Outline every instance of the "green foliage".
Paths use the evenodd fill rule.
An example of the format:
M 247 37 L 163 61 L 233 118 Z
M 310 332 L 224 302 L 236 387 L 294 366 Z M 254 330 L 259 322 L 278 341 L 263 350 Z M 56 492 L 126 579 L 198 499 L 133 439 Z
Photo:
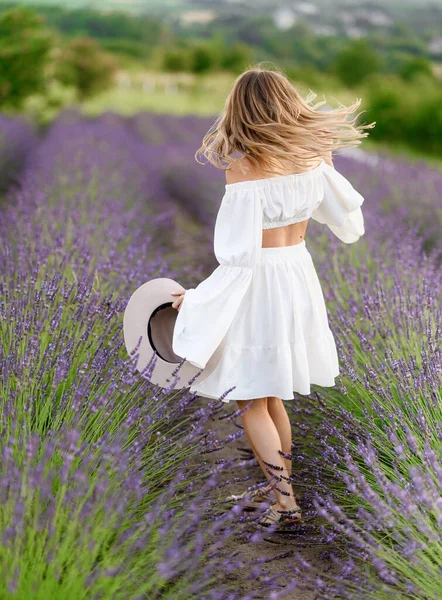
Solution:
M 162 69 L 169 72 L 178 72 L 189 71 L 196 74 L 220 70 L 236 73 L 241 73 L 253 59 L 253 53 L 251 48 L 245 44 L 241 43 L 227 44 L 222 38 L 217 40 L 208 42 L 200 42 L 192 44 L 182 43 L 175 46 L 167 46 L 163 49 L 161 63 Z
M 177 47 L 169 47 L 164 50 L 162 58 L 162 67 L 164 71 L 171 72 L 182 72 L 188 70 L 189 58 L 187 50 Z
M 35 122 L 37 122 L 41 125 L 49 123 L 56 117 L 60 111 L 73 105 L 77 99 L 77 93 L 74 87 L 67 87 L 63 85 L 58 81 L 54 79 L 49 82 L 45 89 L 43 94 L 34 95 L 28 98 L 23 106 L 22 110 Z
M 320 46 L 320 36 L 317 36 L 309 24 L 304 22 L 299 22 L 286 31 L 274 36 L 274 41 L 273 46 L 279 55 L 289 57 L 294 64 L 301 66 L 312 66 L 319 67 L 324 57 L 329 55 Z
M 77 89 L 78 93 L 80 99 L 85 99 L 97 93 L 105 90 L 112 85 L 117 67 L 116 61 L 108 54 L 102 51 L 98 43 L 94 40 L 90 38 L 78 38 L 73 40 L 65 47 L 59 60 L 57 76 L 62 83 L 73 86 Z
M 384 62 L 382 57 L 371 48 L 367 40 L 363 38 L 352 41 L 338 56 L 332 66 L 332 70 L 336 73 L 343 82 L 350 87 L 360 84 L 366 77 L 381 70 Z
M 239 73 L 246 69 L 248 64 L 252 59 L 253 54 L 251 48 L 245 44 L 241 43 L 236 43 L 230 46 L 224 46 L 219 56 L 219 65 L 224 70 Z
M 424 94 L 423 98 L 417 104 L 414 111 L 410 115 L 409 121 L 410 125 L 407 132 L 407 141 L 419 149 L 434 153 L 440 156 L 442 151 L 442 90 L 439 86 Z M 425 81 L 419 77 L 419 81 Z
M 158 19 L 141 15 L 136 16 L 119 11 L 105 12 L 89 9 L 71 9 L 60 6 L 46 6 L 42 5 L 35 8 L 45 19 L 48 25 L 68 36 L 75 37 L 87 36 L 102 40 L 132 40 L 152 47 L 160 42 L 164 26 Z
M 224 33 L 228 33 L 230 38 L 241 42 L 258 49 L 263 53 L 270 54 L 275 40 L 281 33 L 276 27 L 273 20 L 270 16 L 255 13 L 251 10 L 250 13 L 246 18 L 239 19 L 235 22 L 231 31 L 224 32 L 222 28 L 219 29 Z
M 4 107 L 20 108 L 28 97 L 33 94 L 44 91 L 48 64 L 50 59 L 50 52 L 53 45 L 53 37 L 45 28 L 41 18 L 31 11 L 25 8 L 15 8 L 0 15 L 0 105 Z
M 384 76 L 378 75 L 371 78 L 364 92 L 368 108 L 370 120 L 376 121 L 376 126 L 371 133 L 372 139 L 387 140 L 391 142 L 404 142 L 416 148 L 431 153 L 440 153 L 442 149 L 442 90 L 438 82 L 423 74 L 414 76 L 413 86 L 396 75 Z
M 410 24 L 403 21 L 393 25 L 392 34 L 385 39 L 386 44 L 389 49 L 403 51 L 410 55 L 419 55 L 425 53 L 426 49 L 424 40 L 419 37 Z
M 150 56 L 151 52 L 151 48 L 143 43 L 136 41 L 125 39 L 114 39 L 106 39 L 100 40 L 100 44 L 103 49 L 111 53 L 132 58 L 144 60 Z
M 198 74 L 210 71 L 212 69 L 217 65 L 217 59 L 213 48 L 210 44 L 204 43 L 197 43 L 190 51 L 189 61 L 190 71 Z
M 427 75 L 431 77 L 433 76 L 433 72 L 431 67 L 431 63 L 424 57 L 414 57 L 407 60 L 402 66 L 399 73 L 402 78 L 407 81 L 411 81 L 416 75 L 421 74 Z
M 308 93 L 309 89 L 313 90 L 321 97 L 323 92 L 326 96 L 331 97 L 335 89 L 338 90 L 342 87 L 340 82 L 335 75 L 327 73 L 323 73 L 310 66 L 300 66 L 298 67 L 286 67 L 285 72 L 300 93 L 304 95 Z
M 4 109 L 26 109 L 39 118 L 42 114 L 53 115 L 68 102 L 72 102 L 72 88 L 75 88 L 80 99 L 86 98 L 111 86 L 117 64 L 113 58 L 102 50 L 96 41 L 88 38 L 76 38 L 66 45 L 46 28 L 42 18 L 27 8 L 14 8 L 0 14 L 0 106 Z M 60 84 L 70 87 L 65 89 Z

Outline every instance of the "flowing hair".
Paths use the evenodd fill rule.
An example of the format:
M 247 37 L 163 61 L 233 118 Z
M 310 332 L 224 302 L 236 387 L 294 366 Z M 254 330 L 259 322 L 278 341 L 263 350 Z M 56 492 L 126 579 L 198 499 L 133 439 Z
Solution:
M 347 107 L 341 103 L 339 108 L 320 111 L 316 109 L 326 104 L 326 100 L 310 105 L 317 95 L 310 90 L 305 100 L 280 70 L 266 69 L 259 63 L 238 76 L 225 102 L 224 108 L 203 139 L 202 145 L 195 154 L 196 162 L 206 164 L 197 159 L 201 153 L 208 161 L 219 169 L 226 170 L 236 159 L 231 156 L 236 152 L 245 154 L 252 167 L 265 172 L 282 173 L 281 165 L 288 160 L 298 172 L 304 170 L 306 161 L 317 158 L 330 159 L 332 152 L 341 148 L 358 146 L 369 133 L 362 130 L 374 127 L 376 121 L 369 124 L 355 124 L 362 112 L 347 120 L 360 107 L 361 99 Z

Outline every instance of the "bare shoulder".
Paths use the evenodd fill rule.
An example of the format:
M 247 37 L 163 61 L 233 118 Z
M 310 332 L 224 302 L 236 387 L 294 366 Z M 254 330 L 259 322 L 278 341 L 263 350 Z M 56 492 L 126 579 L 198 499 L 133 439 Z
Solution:
M 250 163 L 246 157 L 242 157 L 234 161 L 225 172 L 227 184 L 236 183 L 248 180 L 253 178 L 253 169 Z

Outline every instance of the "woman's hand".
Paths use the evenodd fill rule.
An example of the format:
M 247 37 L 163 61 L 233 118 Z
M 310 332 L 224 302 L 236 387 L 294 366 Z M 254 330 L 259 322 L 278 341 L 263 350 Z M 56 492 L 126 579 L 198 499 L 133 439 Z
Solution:
M 183 291 L 185 292 L 179 292 L 181 291 L 176 292 L 172 292 L 171 295 L 177 296 L 178 294 L 179 298 L 174 301 L 172 305 L 172 307 L 177 309 L 177 311 L 179 311 L 181 307 L 181 305 L 184 299 L 185 294 L 187 290 Z

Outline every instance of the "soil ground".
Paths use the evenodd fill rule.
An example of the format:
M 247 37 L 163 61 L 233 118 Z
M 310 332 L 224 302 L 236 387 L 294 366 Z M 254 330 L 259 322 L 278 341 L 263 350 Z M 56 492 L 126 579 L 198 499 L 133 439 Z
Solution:
M 246 543 L 232 536 L 226 548 L 238 553 L 247 565 L 265 556 L 269 561 L 264 565 L 269 577 L 274 576 L 282 572 L 287 573 L 274 586 L 275 591 L 287 584 L 290 578 L 295 578 L 291 566 L 299 564 L 297 553 L 312 566 L 308 576 L 320 575 L 326 568 L 332 572 L 336 568 L 333 562 L 327 557 L 327 552 L 337 550 L 330 545 L 326 546 L 315 541 L 320 537 L 317 523 L 305 515 L 305 522 L 286 532 L 280 533 L 276 532 L 265 535 L 262 541 L 257 543 Z M 249 476 L 249 480 L 226 485 L 223 489 L 223 496 L 242 492 L 249 486 L 264 481 L 265 477 L 249 446 L 247 439 L 244 434 L 241 438 L 228 442 L 221 450 L 204 455 L 203 459 L 211 463 L 217 462 L 221 459 L 234 459 L 242 465 L 223 471 L 220 475 L 220 481 L 225 482 L 236 477 L 243 478 Z M 217 439 L 224 439 L 236 432 L 241 425 L 241 415 L 234 422 L 221 417 L 237 409 L 236 401 L 224 405 L 207 429 L 216 429 Z M 245 595 L 253 591 L 256 599 L 269 600 L 269 591 L 260 593 L 256 582 L 249 583 L 239 572 L 226 575 L 235 585 L 236 591 Z M 307 589 L 295 589 L 280 597 L 290 600 L 319 600 L 321 596 Z M 303 508 L 303 514 L 306 515 L 306 499 L 301 487 L 297 488 L 295 483 L 294 488 L 298 504 Z M 196 400 L 195 407 L 201 407 L 211 400 L 199 396 Z M 303 488 L 308 490 L 308 482 L 303 482 Z M 250 524 L 251 532 L 254 524 Z M 246 459 L 248 464 L 243 464 Z

